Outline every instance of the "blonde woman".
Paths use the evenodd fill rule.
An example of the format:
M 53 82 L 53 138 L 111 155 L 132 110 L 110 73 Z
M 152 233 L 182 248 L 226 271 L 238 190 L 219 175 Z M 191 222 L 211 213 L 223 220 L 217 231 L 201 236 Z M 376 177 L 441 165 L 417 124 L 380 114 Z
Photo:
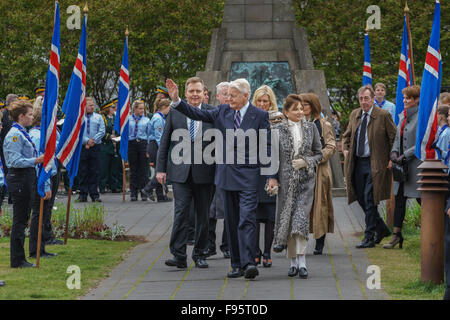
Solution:
M 258 204 L 256 217 L 257 225 L 256 231 L 255 258 L 256 264 L 260 264 L 262 255 L 262 262 L 264 267 L 271 267 L 272 263 L 270 252 L 273 240 L 276 206 L 276 196 L 269 196 L 265 190 L 267 176 L 260 176 Z M 252 104 L 259 108 L 268 112 L 271 125 L 283 117 L 282 113 L 278 111 L 276 99 L 272 89 L 268 85 L 263 85 L 255 91 L 253 98 Z M 265 223 L 264 234 L 264 253 L 262 253 L 259 246 L 260 232 L 260 223 Z
M 316 172 L 316 182 L 314 196 L 314 202 L 312 210 L 310 214 L 310 232 L 313 233 L 316 240 L 314 255 L 321 255 L 324 246 L 326 233 L 334 233 L 334 213 L 332 201 L 332 173 L 329 161 L 336 149 L 336 143 L 332 125 L 321 116 L 321 105 L 318 96 L 313 93 L 299 94 L 303 107 L 303 112 L 306 119 L 316 125 L 321 141 L 323 158 L 318 164 Z

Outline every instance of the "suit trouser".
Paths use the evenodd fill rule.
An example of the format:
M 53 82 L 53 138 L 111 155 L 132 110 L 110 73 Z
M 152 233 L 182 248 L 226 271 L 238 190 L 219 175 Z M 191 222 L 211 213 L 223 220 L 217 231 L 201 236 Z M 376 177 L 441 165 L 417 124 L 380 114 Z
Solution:
M 365 233 L 365 238 L 369 239 L 373 239 L 377 230 L 387 229 L 387 227 L 379 214 L 377 206 L 375 204 L 373 192 L 373 184 L 372 173 L 370 163 L 370 157 L 365 158 L 355 157 L 355 168 L 353 174 L 353 183 L 358 202 L 362 208 L 365 214 L 365 222 L 366 226 Z
M 217 221 L 218 219 L 213 218 L 209 218 L 209 234 L 208 238 L 209 246 L 208 244 L 209 251 L 213 252 L 216 251 L 216 229 Z M 222 235 L 222 241 L 220 246 L 220 250 L 223 252 L 227 250 L 228 250 L 228 242 L 225 223 L 224 223 Z
M 244 268 L 248 265 L 255 265 L 255 260 L 256 224 L 256 214 L 258 193 L 257 190 L 247 191 L 233 191 L 223 190 L 224 194 L 225 220 L 225 224 L 227 229 L 229 246 L 231 258 L 231 266 L 234 268 Z
M 446 212 L 445 215 L 444 224 L 445 228 L 444 239 L 444 254 L 445 268 L 446 284 L 447 290 L 450 290 L 450 219 Z
M 37 185 L 36 172 L 35 167 L 31 168 L 10 168 L 6 177 L 8 187 L 13 203 L 13 219 L 10 240 L 10 263 L 11 267 L 17 267 L 26 261 L 24 248 L 25 236 L 25 230 L 29 219 L 32 206 L 32 200 L 36 192 Z
M 99 161 L 100 151 L 100 145 L 96 145 L 87 149 L 86 149 L 84 144 L 82 147 L 79 164 L 79 170 L 78 174 L 80 179 L 80 197 L 87 197 L 88 193 L 92 199 L 99 198 L 99 193 L 98 189 L 100 174 L 100 165 Z
M 130 171 L 130 186 L 131 196 L 137 196 L 139 191 L 144 188 L 147 182 L 148 178 L 148 171 L 149 167 L 148 162 L 146 155 L 147 141 L 145 140 L 139 140 L 138 139 L 129 141 L 128 150 L 128 159 Z
M 201 184 L 194 183 L 191 171 L 185 183 L 177 183 L 173 182 L 174 206 L 174 219 L 170 242 L 170 252 L 176 257 L 183 260 L 187 259 L 186 250 L 187 244 L 188 220 L 189 212 L 192 199 L 194 200 L 195 220 L 195 242 L 192 257 L 195 262 L 199 257 L 203 257 L 208 245 L 208 220 L 209 210 L 213 194 L 213 183 Z

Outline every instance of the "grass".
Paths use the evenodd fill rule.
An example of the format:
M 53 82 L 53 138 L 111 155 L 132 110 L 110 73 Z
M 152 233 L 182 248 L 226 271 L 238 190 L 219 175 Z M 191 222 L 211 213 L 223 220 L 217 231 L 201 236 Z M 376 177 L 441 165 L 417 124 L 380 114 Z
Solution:
M 398 244 L 395 249 L 389 250 L 383 248 L 382 244 L 390 242 L 390 238 L 385 238 L 380 245 L 370 249 L 366 249 L 369 259 L 372 264 L 380 266 L 381 270 L 381 281 L 383 290 L 394 300 L 442 300 L 445 289 L 445 284 L 437 285 L 430 283 L 425 283 L 421 282 L 420 277 L 421 272 L 420 265 L 420 207 L 415 201 L 409 203 L 402 232 L 404 238 L 403 249 L 398 249 Z
M 46 247 L 46 251 L 59 253 L 57 257 L 40 259 L 40 268 L 14 269 L 10 267 L 9 238 L 0 238 L 0 279 L 7 281 L 5 286 L 0 288 L 0 300 L 27 300 L 31 299 L 58 300 L 73 300 L 86 294 L 88 290 L 96 285 L 103 279 L 107 277 L 113 268 L 124 259 L 126 252 L 137 244 L 137 242 L 127 241 L 85 240 L 69 239 L 67 245 L 51 246 Z M 79 266 L 81 273 L 81 289 L 68 289 L 66 282 L 73 273 L 67 273 L 67 268 L 72 265 Z M 28 238 L 25 244 L 25 252 L 28 253 Z M 35 263 L 36 259 L 27 258 L 28 262 Z

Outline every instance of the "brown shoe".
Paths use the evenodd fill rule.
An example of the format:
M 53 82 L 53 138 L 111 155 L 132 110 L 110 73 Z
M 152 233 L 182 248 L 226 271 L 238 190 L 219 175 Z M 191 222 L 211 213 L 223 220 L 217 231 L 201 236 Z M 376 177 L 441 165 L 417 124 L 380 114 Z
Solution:
M 383 248 L 387 249 L 391 249 L 395 248 L 396 245 L 399 244 L 399 248 L 402 249 L 403 241 L 404 239 L 400 231 L 399 233 L 394 233 L 392 238 L 390 242 L 386 244 L 383 245 Z

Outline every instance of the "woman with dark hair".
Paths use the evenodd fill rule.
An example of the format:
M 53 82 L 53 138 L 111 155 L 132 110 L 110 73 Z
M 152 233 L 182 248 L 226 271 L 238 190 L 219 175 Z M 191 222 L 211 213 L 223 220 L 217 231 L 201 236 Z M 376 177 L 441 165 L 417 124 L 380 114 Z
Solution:
M 329 161 L 336 149 L 336 144 L 335 137 L 333 133 L 333 126 L 321 116 L 321 105 L 318 96 L 313 93 L 307 93 L 305 94 L 300 94 L 301 101 L 305 118 L 309 121 L 315 124 L 319 134 L 322 147 L 322 151 L 323 157 L 317 167 L 316 174 L 316 182 L 314 196 L 314 202 L 311 214 L 310 232 L 314 234 L 316 241 L 314 252 L 315 256 L 321 254 L 324 246 L 326 233 L 334 233 L 334 211 L 332 201 L 332 173 Z
M 419 172 L 417 167 L 423 162 L 415 157 L 416 134 L 418 119 L 418 113 L 420 93 L 420 87 L 415 85 L 402 89 L 404 107 L 404 111 L 399 116 L 399 123 L 390 157 L 393 163 L 395 204 L 394 215 L 394 232 L 391 241 L 382 247 L 386 249 L 392 249 L 398 244 L 401 249 L 404 241 L 403 237 L 401 232 L 406 210 L 406 202 L 408 198 L 415 198 L 420 205 L 420 193 L 417 189 L 417 176 Z M 398 168 L 403 168 L 403 174 L 397 174 Z
M 29 219 L 32 206 L 32 201 L 36 192 L 37 184 L 37 180 L 36 165 L 43 162 L 44 155 L 38 156 L 38 151 L 25 128 L 31 126 L 33 121 L 33 107 L 30 102 L 17 100 L 11 104 L 9 111 L 9 115 L 13 121 L 12 127 L 6 136 L 4 142 L 3 147 L 6 165 L 9 169 L 6 178 L 7 183 L 13 204 L 13 221 L 11 230 L 10 245 L 10 266 L 13 268 L 23 268 L 36 266 L 26 261 L 24 248 L 25 234 L 25 229 Z M 44 201 L 50 198 L 52 192 L 47 192 Z
M 305 257 L 309 232 L 310 213 L 313 204 L 316 175 L 315 170 L 318 164 L 322 159 L 322 147 L 319 134 L 315 125 L 307 121 L 303 114 L 303 108 L 299 95 L 291 94 L 285 100 L 283 107 L 284 120 L 272 127 L 279 130 L 279 162 L 278 179 L 269 179 L 267 191 L 274 193 L 278 186 L 277 204 L 274 239 L 275 243 L 273 248 L 274 252 L 280 252 L 287 248 L 287 256 L 292 262 L 287 276 L 293 277 L 298 274 L 301 278 L 307 278 L 308 274 Z

